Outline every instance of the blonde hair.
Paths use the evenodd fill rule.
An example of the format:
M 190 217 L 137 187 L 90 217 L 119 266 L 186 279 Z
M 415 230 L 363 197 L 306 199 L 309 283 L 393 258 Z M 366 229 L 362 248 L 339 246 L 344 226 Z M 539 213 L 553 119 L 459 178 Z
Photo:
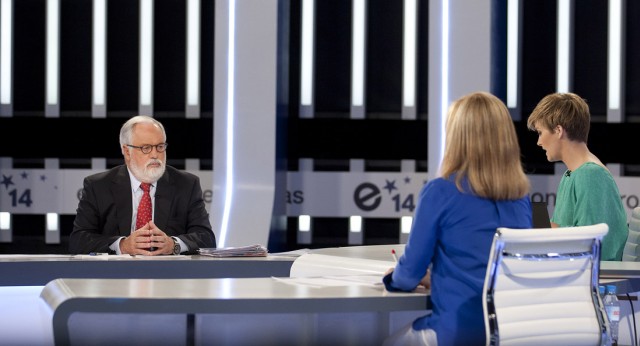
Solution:
M 467 178 L 472 192 L 481 197 L 497 200 L 512 200 L 521 198 L 528 194 L 530 189 L 530 182 L 524 172 L 520 156 L 520 149 L 513 121 L 508 110 L 502 101 L 493 95 L 486 92 L 476 92 L 464 96 L 453 102 L 449 108 L 446 124 L 446 142 L 441 171 L 441 175 L 448 180 L 455 173 L 455 182 L 458 189 L 463 192 L 462 181 Z

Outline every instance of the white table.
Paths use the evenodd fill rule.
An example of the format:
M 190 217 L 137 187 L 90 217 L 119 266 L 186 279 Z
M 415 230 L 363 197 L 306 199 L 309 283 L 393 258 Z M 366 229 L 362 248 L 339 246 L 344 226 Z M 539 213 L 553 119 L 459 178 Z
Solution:
M 388 335 L 396 312 L 409 312 L 399 324 L 408 323 L 419 314 L 425 314 L 428 307 L 428 292 L 404 293 L 390 293 L 385 291 L 383 285 L 358 284 L 354 285 L 318 287 L 274 278 L 236 278 L 232 279 L 57 279 L 46 285 L 41 296 L 51 309 L 55 344 L 60 345 L 69 345 L 75 340 L 70 333 L 70 320 L 83 321 L 89 325 L 86 318 L 73 315 L 86 313 L 86 317 L 114 314 L 135 314 L 129 320 L 134 321 L 142 316 L 157 316 L 161 314 L 185 314 L 186 320 L 185 333 L 177 336 L 178 340 L 184 340 L 184 344 L 217 344 L 238 345 L 255 343 L 276 345 L 281 344 L 331 344 L 360 345 L 378 344 Z M 235 331 L 228 335 L 228 330 Z

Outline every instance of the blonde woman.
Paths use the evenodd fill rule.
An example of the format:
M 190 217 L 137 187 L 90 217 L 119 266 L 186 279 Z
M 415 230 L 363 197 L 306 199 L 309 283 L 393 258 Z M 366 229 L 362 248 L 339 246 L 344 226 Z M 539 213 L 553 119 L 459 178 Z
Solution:
M 518 141 L 512 119 L 504 103 L 496 97 L 486 92 L 476 92 L 462 97 L 451 104 L 446 124 L 446 143 L 440 177 L 430 181 L 424 186 L 420 194 L 412 228 L 405 249 L 396 266 L 383 279 L 387 291 L 413 291 L 418 285 L 431 286 L 432 313 L 419 318 L 387 339 L 384 345 L 485 345 L 485 335 L 482 302 L 482 291 L 492 239 L 498 227 L 532 228 L 532 214 L 529 196 L 530 184 L 522 166 Z M 426 272 L 430 266 L 430 275 Z

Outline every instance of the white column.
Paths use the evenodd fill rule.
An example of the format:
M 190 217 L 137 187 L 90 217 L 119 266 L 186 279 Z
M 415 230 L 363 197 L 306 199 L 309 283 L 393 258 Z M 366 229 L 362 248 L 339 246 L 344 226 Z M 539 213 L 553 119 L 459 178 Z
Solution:
M 153 0 L 140 0 L 140 14 L 139 57 L 139 113 L 146 115 L 153 116 L 153 37 L 154 39 L 153 30 L 154 23 L 153 20 Z
M 300 99 L 300 118 L 312 118 L 314 114 L 314 86 L 315 38 L 315 0 L 303 0 L 301 5 L 302 7 L 301 30 L 301 44 Z
M 491 0 L 444 0 L 429 2 L 429 124 L 428 175 L 430 179 L 438 176 L 444 148 L 445 133 L 444 126 L 448 108 L 450 102 L 466 94 L 476 91 L 491 91 Z
M 403 87 L 402 92 L 403 98 L 402 115 L 402 119 L 415 120 L 417 113 L 417 61 L 418 11 L 418 0 L 404 0 L 403 33 Z
M 12 91 L 13 78 L 13 0 L 1 0 L 0 3 L 0 117 L 9 117 L 13 115 L 13 89 Z
M 271 221 L 275 184 L 276 89 L 277 24 L 278 0 L 222 0 L 216 2 L 215 18 L 214 147 L 214 195 L 211 212 L 213 229 L 216 233 L 219 247 L 255 244 L 267 244 Z
M 351 108 L 350 117 L 354 119 L 365 119 L 366 109 L 366 24 L 367 0 L 353 0 L 352 27 L 352 47 L 351 66 L 352 70 L 351 77 Z
M 201 28 L 200 23 L 200 0 L 187 0 L 187 24 L 186 65 L 186 109 L 185 113 L 187 118 L 200 118 L 200 32 Z
M 626 0 L 609 0 L 608 50 L 608 83 L 607 122 L 612 123 L 618 123 L 622 122 L 624 113 L 625 93 L 626 89 L 625 84 L 625 70 L 626 26 L 625 14 Z
M 514 120 L 520 120 L 522 108 L 521 103 L 521 72 L 522 34 L 522 0 L 508 0 L 507 5 L 507 79 L 506 104 L 509 109 Z
M 45 117 L 60 117 L 60 111 L 59 80 L 60 73 L 59 52 L 60 46 L 59 42 L 60 38 L 60 7 L 59 0 L 48 0 L 46 6 L 46 74 Z
M 558 0 L 557 7 L 557 56 L 557 72 L 556 91 L 562 93 L 571 92 L 573 89 L 573 60 L 573 46 L 574 42 L 573 27 L 573 22 L 574 4 L 573 0 Z
M 93 0 L 93 29 L 92 84 L 92 118 L 106 118 L 106 69 L 107 47 L 106 43 L 107 37 L 106 31 L 107 25 L 106 21 L 107 17 L 107 0 Z
M 7 212 L 0 212 L 0 243 L 11 243 L 13 239 L 12 236 L 12 217 L 11 213 Z

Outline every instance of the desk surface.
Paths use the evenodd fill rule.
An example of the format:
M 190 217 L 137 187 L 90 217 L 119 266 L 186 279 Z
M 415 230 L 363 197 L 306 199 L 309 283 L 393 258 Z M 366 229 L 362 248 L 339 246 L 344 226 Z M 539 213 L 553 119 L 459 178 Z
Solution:
M 43 286 L 56 278 L 155 279 L 191 279 L 268 277 L 273 276 L 288 277 L 296 256 L 270 255 L 266 257 L 238 258 L 216 258 L 204 256 L 164 256 L 156 257 L 94 256 L 48 255 L 0 255 L 0 286 Z M 309 250 L 310 253 L 386 261 L 391 259 L 391 249 L 395 250 L 399 257 L 404 251 L 404 244 L 340 247 Z M 629 279 L 630 283 L 639 282 L 633 286 L 634 291 L 640 291 L 640 262 L 624 262 L 602 261 L 600 265 L 600 279 Z
M 192 314 L 247 314 L 308 313 L 312 314 L 373 312 L 377 314 L 386 314 L 399 311 L 425 311 L 428 307 L 428 295 L 426 291 L 411 293 L 386 292 L 382 284 L 372 285 L 359 285 L 349 284 L 342 286 L 312 287 L 303 284 L 291 283 L 275 278 L 238 278 L 234 279 L 58 279 L 46 284 L 40 296 L 51 309 L 55 344 L 66 345 L 70 342 L 69 327 L 69 320 L 74 313 L 82 312 L 95 313 L 173 314 L 177 313 Z
M 624 293 L 636 292 L 640 291 L 640 262 L 603 261 L 600 261 L 600 270 L 599 277 L 601 284 L 608 283 L 613 283 L 618 287 L 617 291 L 619 294 Z
M 95 256 L 47 255 L 1 255 L 0 260 L 0 286 L 43 286 L 56 278 L 94 278 L 127 279 L 139 278 L 148 279 L 183 279 L 206 278 L 240 278 L 282 276 L 289 276 L 291 266 L 296 257 L 288 256 L 276 256 L 237 258 L 217 258 L 197 255 L 191 256 L 111 256 Z
M 66 261 L 66 263 L 88 263 L 92 266 L 111 263 L 108 267 L 123 264 L 131 266 L 141 263 L 150 268 L 157 264 L 158 269 L 167 270 L 167 266 L 176 266 L 169 271 L 179 271 L 201 262 L 206 270 L 222 269 L 231 263 L 243 263 L 247 268 L 235 270 L 254 270 L 259 263 L 275 265 L 284 264 L 286 273 L 278 274 L 260 273 L 262 277 L 222 278 L 146 278 L 124 279 L 87 278 L 83 279 L 69 278 L 57 279 L 46 284 L 40 296 L 53 313 L 53 326 L 56 343 L 64 344 L 68 339 L 68 325 L 70 316 L 75 312 L 104 313 L 182 313 L 186 314 L 263 313 L 318 313 L 391 312 L 425 310 L 429 308 L 428 292 L 400 293 L 386 292 L 381 284 L 350 284 L 339 286 L 316 287 L 285 280 L 294 258 L 274 256 L 257 260 L 249 258 L 237 259 L 202 258 L 198 257 L 181 259 L 168 257 L 166 259 L 140 260 L 135 259 Z M 315 254 L 385 261 L 389 261 L 392 248 L 401 255 L 404 250 L 403 245 L 363 246 L 321 249 L 310 251 Z M 602 261 L 600 269 L 600 278 L 608 280 L 623 280 L 629 282 L 640 281 L 640 262 L 610 262 Z M 272 278 L 263 276 L 279 276 L 282 278 Z
M 191 256 L 117 256 L 113 255 L 103 256 L 75 255 L 0 255 L 0 286 L 43 286 L 56 278 L 141 279 L 182 279 L 235 278 L 269 277 L 273 276 L 288 277 L 293 261 L 298 257 L 285 254 L 270 254 L 266 257 L 228 258 L 218 258 L 197 255 Z M 399 255 L 403 253 L 404 245 L 375 245 L 373 246 L 363 246 L 343 247 L 309 250 L 307 252 L 365 259 L 377 259 L 389 261 L 391 248 L 395 248 Z
M 311 253 L 317 254 L 337 256 L 361 259 L 385 261 L 393 261 L 391 250 L 394 249 L 399 258 L 404 252 L 405 244 L 389 244 L 387 245 L 352 246 L 344 247 L 339 247 L 316 249 L 311 251 Z
M 100 312 L 158 312 L 158 300 L 162 300 L 162 311 L 178 313 L 245 313 L 268 312 L 272 313 L 381 311 L 414 310 L 423 310 L 427 308 L 427 291 L 413 293 L 387 292 L 382 284 L 350 284 L 320 287 L 282 280 L 275 278 L 228 278 L 226 279 L 56 279 L 45 286 L 41 295 L 45 302 L 57 313 L 64 310 Z
M 640 262 L 632 262 L 610 261 L 600 261 L 600 279 L 635 279 L 640 278 Z

